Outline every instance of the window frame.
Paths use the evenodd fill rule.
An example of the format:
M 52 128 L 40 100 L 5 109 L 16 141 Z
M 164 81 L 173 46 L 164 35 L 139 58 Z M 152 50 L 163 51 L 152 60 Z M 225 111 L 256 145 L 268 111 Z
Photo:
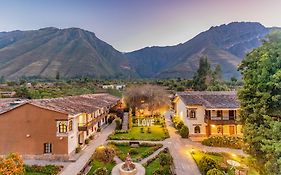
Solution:
M 201 133 L 201 129 L 199 125 L 198 125 L 194 127 L 194 133 L 196 134 L 200 134 Z M 198 128 L 199 128 L 199 129 L 198 130 Z M 197 132 L 198 131 L 200 132 Z
M 67 124 L 65 121 L 59 121 L 58 124 L 58 133 L 63 134 L 67 133 L 68 130 L 66 129 L 68 129 Z
M 43 144 L 44 146 L 44 154 L 52 154 L 53 148 L 52 147 L 52 143 L 48 142 Z

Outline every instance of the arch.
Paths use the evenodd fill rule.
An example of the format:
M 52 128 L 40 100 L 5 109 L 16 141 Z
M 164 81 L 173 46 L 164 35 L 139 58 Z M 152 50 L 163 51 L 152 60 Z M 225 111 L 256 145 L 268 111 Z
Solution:
M 200 130 L 200 126 L 195 126 L 194 129 L 194 133 L 200 133 L 201 131 Z

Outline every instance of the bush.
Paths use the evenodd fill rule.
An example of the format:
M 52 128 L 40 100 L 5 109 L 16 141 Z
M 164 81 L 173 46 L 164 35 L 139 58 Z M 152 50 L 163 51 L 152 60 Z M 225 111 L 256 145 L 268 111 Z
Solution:
M 88 139 L 85 139 L 85 144 L 89 144 L 90 140 L 91 139 L 86 138 Z
M 220 170 L 216 168 L 212 168 L 214 169 L 209 170 L 206 175 L 224 175 L 224 173 Z
M 131 155 L 135 155 L 139 153 L 138 152 L 136 148 L 130 148 L 129 152 Z
M 149 126 L 147 129 L 147 133 L 151 133 L 151 130 Z
M 183 125 L 180 130 L 180 134 L 182 138 L 188 138 L 189 136 L 189 130 L 187 126 Z
M 200 170 L 201 170 L 202 174 L 204 174 L 204 175 L 210 170 L 214 168 L 217 168 L 217 163 L 212 159 L 205 156 L 200 160 L 198 165 Z
M 38 166 L 40 165 L 25 165 L 24 167 L 26 172 L 33 173 L 40 173 L 44 174 L 55 175 L 59 173 L 62 167 L 54 165 Z
M 117 116 L 113 115 L 110 115 L 108 119 L 108 123 L 111 124 L 115 118 Z
M 165 153 L 161 153 L 159 156 L 159 161 L 161 166 L 163 167 L 167 165 L 170 166 L 172 162 L 172 158 L 169 154 Z
M 112 162 L 114 157 L 116 155 L 115 153 L 115 149 L 114 151 L 113 147 L 108 146 L 104 147 L 106 146 L 99 146 L 95 151 L 93 155 L 94 158 L 99 161 L 106 163 Z
M 89 138 L 91 140 L 95 139 L 94 138 L 94 135 L 90 135 Z
M 179 131 L 182 127 L 183 125 L 184 127 L 184 125 L 183 121 L 179 121 L 176 125 L 176 127 Z
M 122 120 L 119 118 L 115 120 L 116 126 L 115 130 L 121 130 L 122 128 Z
M 233 136 L 212 136 L 208 138 L 203 140 L 202 143 L 202 144 L 207 146 L 222 147 L 226 147 L 230 148 L 241 149 L 243 146 L 243 142 L 242 138 Z
M 81 146 L 79 145 L 80 146 L 76 147 L 75 152 L 78 153 L 82 150 Z
M 142 126 L 140 129 L 141 134 L 142 133 L 144 133 L 144 128 Z
M 169 166 L 164 166 L 166 167 L 163 167 L 160 169 L 155 170 L 153 173 L 153 175 L 171 175 Z
M 93 174 L 96 175 L 107 175 L 107 169 L 105 167 L 101 167 L 101 168 L 96 169 Z

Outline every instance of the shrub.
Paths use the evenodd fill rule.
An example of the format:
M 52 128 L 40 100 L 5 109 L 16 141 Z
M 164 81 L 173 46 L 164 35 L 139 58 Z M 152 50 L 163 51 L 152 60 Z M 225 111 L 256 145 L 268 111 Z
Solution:
M 187 126 L 183 125 L 180 130 L 180 134 L 182 138 L 188 138 L 189 136 L 189 130 Z
M 55 175 L 59 173 L 62 167 L 54 165 L 38 166 L 40 165 L 25 165 L 24 167 L 26 172 L 33 173 L 38 173 L 42 174 L 40 173 L 44 174 Z
M 99 146 L 95 151 L 93 155 L 94 158 L 99 161 L 106 163 L 112 162 L 115 155 L 115 149 L 114 151 L 113 147 L 108 146 L 104 147 L 106 146 Z
M 93 174 L 96 175 L 107 175 L 107 169 L 105 167 L 101 167 L 101 168 L 96 169 Z
M 224 175 L 224 173 L 220 170 L 216 168 L 212 168 L 214 169 L 209 170 L 206 175 Z
M 122 120 L 119 118 L 115 120 L 116 126 L 115 130 L 121 130 L 122 128 Z
M 86 138 L 88 139 L 85 139 L 85 144 L 89 144 L 90 140 L 91 139 Z
M 151 133 L 151 130 L 149 126 L 147 129 L 147 133 Z
M 138 152 L 136 148 L 130 148 L 129 152 L 131 155 L 135 155 L 139 153 Z
M 0 174 L 3 175 L 21 174 L 23 174 L 24 170 L 24 167 L 22 158 L 19 154 L 13 153 L 11 153 L 5 157 L 4 158 L 0 157 Z
M 217 168 L 217 163 L 212 159 L 205 156 L 199 161 L 198 167 L 199 165 L 199 168 L 204 175 L 210 170 L 214 168 Z
M 184 127 L 184 125 L 183 121 L 179 121 L 176 125 L 176 127 L 179 131 L 182 127 L 183 125 Z
M 94 138 L 94 135 L 90 135 L 89 138 L 91 140 L 95 139 Z
M 144 128 L 142 126 L 140 129 L 141 134 L 142 133 L 144 133 Z
M 101 130 L 100 126 L 99 128 L 98 126 L 97 132 L 100 132 Z
M 242 138 L 234 136 L 212 136 L 208 138 L 203 140 L 202 143 L 202 144 L 207 146 L 222 147 L 226 147 L 230 148 L 241 149 L 243 146 L 243 142 Z
M 111 124 L 115 118 L 117 116 L 113 115 L 110 115 L 108 119 L 108 123 Z
M 153 174 L 154 175 L 171 175 L 169 166 L 164 166 L 166 167 L 163 167 L 154 171 Z
M 76 147 L 75 152 L 78 153 L 82 150 L 81 146 L 79 145 L 80 146 Z
M 159 156 L 159 161 L 161 166 L 163 167 L 167 165 L 171 165 L 172 161 L 172 158 L 169 154 L 165 153 L 161 153 Z

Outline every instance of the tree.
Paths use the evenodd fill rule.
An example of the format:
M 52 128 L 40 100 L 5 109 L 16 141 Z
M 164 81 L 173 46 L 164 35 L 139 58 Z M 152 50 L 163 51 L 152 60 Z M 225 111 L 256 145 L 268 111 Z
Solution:
M 161 153 L 159 156 L 159 161 L 161 166 L 163 167 L 171 164 L 172 162 L 172 158 L 169 154 L 165 153 Z
M 274 32 L 268 36 L 261 47 L 254 50 L 247 54 L 245 58 L 240 65 L 239 69 L 243 77 L 243 88 L 240 89 L 238 95 L 241 107 L 241 121 L 243 125 L 244 140 L 246 143 L 245 151 L 257 159 L 257 163 L 261 167 L 265 174 L 279 174 L 281 171 L 281 153 L 280 149 L 281 137 L 281 93 L 280 95 L 281 89 L 281 32 Z
M 115 151 L 112 147 L 108 146 L 99 146 L 95 151 L 93 155 L 94 158 L 98 160 L 103 162 L 104 163 L 109 163 L 113 161 L 115 155 Z
M 194 77 L 193 78 L 193 86 L 194 90 L 197 90 L 202 91 L 207 89 L 207 86 L 206 81 L 209 79 L 207 79 L 210 74 L 211 71 L 210 64 L 207 57 L 201 57 L 199 61 L 199 67 Z
M 168 107 L 170 103 L 170 100 L 167 92 L 163 87 L 154 85 L 144 85 L 140 86 L 132 86 L 126 89 L 124 96 L 125 101 L 134 112 L 136 108 L 141 108 L 145 107 L 149 109 L 151 111 L 151 115 L 153 115 L 155 110 L 156 110 L 162 107 Z
M 24 173 L 24 166 L 23 161 L 20 155 L 19 155 L 15 153 L 12 153 L 3 158 L 0 157 L 0 174 L 3 175 L 20 175 Z
M 31 95 L 27 87 L 23 86 L 20 87 L 15 89 L 16 95 L 17 97 L 24 98 L 31 98 Z

